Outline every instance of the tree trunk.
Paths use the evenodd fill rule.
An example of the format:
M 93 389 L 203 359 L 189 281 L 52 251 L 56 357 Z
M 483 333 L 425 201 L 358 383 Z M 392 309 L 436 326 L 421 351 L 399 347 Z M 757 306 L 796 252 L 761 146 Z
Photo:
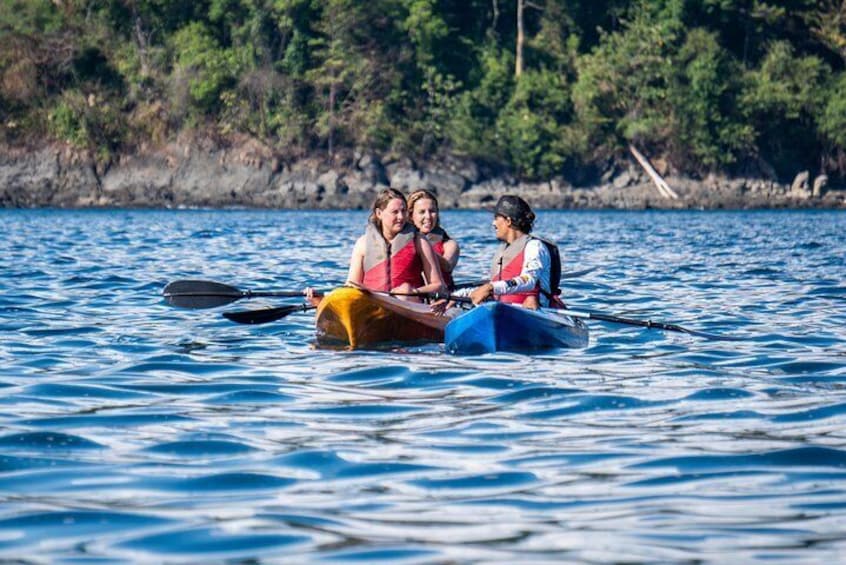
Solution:
M 334 138 L 335 116 L 335 104 L 337 96 L 337 83 L 333 75 L 330 87 L 328 104 L 329 106 L 328 129 L 328 152 L 331 159 L 334 155 Z
M 135 38 L 139 53 L 139 57 L 141 65 L 141 75 L 147 78 L 150 74 L 150 67 L 148 54 L 149 40 L 150 33 L 145 32 L 142 19 L 134 2 L 131 5 L 132 11 Z
M 515 78 L 519 78 L 521 76 L 523 69 L 523 55 L 524 33 L 524 23 L 523 19 L 524 11 L 524 0 L 517 0 L 517 34 L 515 60 Z

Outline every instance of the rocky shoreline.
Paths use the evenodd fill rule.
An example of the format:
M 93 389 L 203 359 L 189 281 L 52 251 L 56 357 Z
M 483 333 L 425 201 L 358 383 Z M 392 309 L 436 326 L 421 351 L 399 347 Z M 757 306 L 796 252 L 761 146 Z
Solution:
M 310 158 L 287 163 L 256 145 L 245 143 L 235 148 L 202 148 L 197 145 L 175 143 L 158 150 L 120 156 L 103 166 L 90 155 L 55 144 L 34 149 L 4 147 L 0 153 L 0 208 L 58 207 L 63 208 L 161 208 L 230 207 L 312 209 L 368 208 L 375 194 L 387 186 L 405 190 L 422 187 L 437 192 L 442 208 L 479 208 L 488 206 L 502 193 L 520 194 L 538 208 L 587 209 L 703 209 L 802 208 L 846 208 L 846 190 L 826 186 L 827 179 L 800 172 L 791 185 L 767 179 L 711 176 L 697 179 L 668 175 L 665 180 L 677 197 L 661 191 L 635 162 L 605 174 L 596 186 L 576 187 L 561 179 L 532 183 L 518 181 L 509 175 L 487 171 L 476 162 L 454 158 L 422 165 L 405 158 L 378 157 L 368 154 L 350 156 L 343 164 L 333 166 Z

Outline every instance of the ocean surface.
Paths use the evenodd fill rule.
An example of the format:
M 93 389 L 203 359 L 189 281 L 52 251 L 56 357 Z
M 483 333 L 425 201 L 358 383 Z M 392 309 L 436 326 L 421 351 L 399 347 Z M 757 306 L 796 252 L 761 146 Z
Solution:
M 846 213 L 833 211 L 710 212 L 540 212 L 536 232 L 559 241 L 565 273 L 594 270 L 562 281 L 570 307 L 670 323 L 737 339 L 711 340 L 687 334 L 592 321 L 589 347 L 530 354 L 451 356 L 437 344 L 378 351 L 339 351 L 315 347 L 312 313 L 299 313 L 267 325 L 237 325 L 220 316 L 223 311 L 297 302 L 254 298 L 211 310 L 180 310 L 166 304 L 160 294 L 166 283 L 179 279 L 210 279 L 253 290 L 329 288 L 344 281 L 351 247 L 366 222 L 366 212 L 1 210 L 0 215 L 0 561 L 75 563 L 232 563 L 697 562 L 836 563 L 846 559 Z M 447 210 L 442 223 L 464 248 L 456 279 L 482 278 L 495 246 L 488 213 Z

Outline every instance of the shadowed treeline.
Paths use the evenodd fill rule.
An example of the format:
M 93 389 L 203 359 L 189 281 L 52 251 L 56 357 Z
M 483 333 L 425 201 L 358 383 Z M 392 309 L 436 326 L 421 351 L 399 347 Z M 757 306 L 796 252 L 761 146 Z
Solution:
M 219 145 L 251 139 L 283 158 L 336 157 L 360 151 L 430 160 L 449 154 L 471 157 L 532 180 L 564 175 L 577 184 L 597 178 L 634 143 L 655 159 L 662 172 L 697 174 L 720 172 L 789 180 L 801 169 L 842 179 L 846 166 L 846 3 L 839 0 L 654 0 L 171 0 L 0 0 L 0 141 L 14 146 L 59 139 L 94 154 L 100 162 L 179 139 L 201 139 Z

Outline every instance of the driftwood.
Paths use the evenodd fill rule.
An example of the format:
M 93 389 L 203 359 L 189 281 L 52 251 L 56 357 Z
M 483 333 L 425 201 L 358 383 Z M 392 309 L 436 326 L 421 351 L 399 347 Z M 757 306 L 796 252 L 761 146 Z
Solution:
M 660 176 L 645 157 L 631 144 L 629 148 L 631 152 L 639 163 L 648 174 L 662 196 L 671 199 L 678 199 L 679 197 L 677 193 L 671 189 L 664 179 Z

